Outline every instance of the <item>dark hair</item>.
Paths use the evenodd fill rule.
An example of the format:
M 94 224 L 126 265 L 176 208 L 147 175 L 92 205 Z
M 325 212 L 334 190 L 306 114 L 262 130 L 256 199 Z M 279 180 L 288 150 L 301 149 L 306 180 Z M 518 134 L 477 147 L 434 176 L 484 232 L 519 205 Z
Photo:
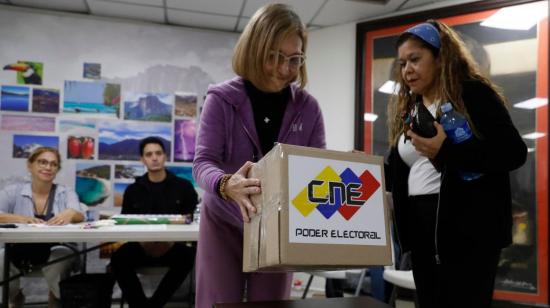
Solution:
M 140 141 L 139 148 L 140 152 L 140 156 L 143 156 L 144 149 L 147 144 L 158 144 L 162 149 L 165 154 L 166 152 L 165 147 L 161 139 L 157 137 L 152 136 L 144 138 Z

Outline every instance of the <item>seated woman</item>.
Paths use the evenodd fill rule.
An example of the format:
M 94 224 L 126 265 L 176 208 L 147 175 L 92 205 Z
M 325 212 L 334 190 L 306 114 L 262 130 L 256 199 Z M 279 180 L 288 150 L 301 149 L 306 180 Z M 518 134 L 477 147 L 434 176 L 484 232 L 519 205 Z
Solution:
M 85 210 L 80 204 L 77 194 L 70 188 L 53 182 L 61 166 L 60 154 L 56 149 L 47 147 L 40 147 L 31 154 L 27 162 L 27 167 L 31 177 L 31 181 L 11 184 L 3 188 L 0 192 L 0 223 L 43 223 L 49 225 L 61 225 L 80 222 L 84 220 Z M 22 262 L 15 262 L 15 259 L 33 259 L 46 246 L 46 254 L 44 262 L 50 261 L 71 254 L 72 250 L 65 246 L 42 244 L 14 244 L 12 251 L 12 264 L 21 267 Z M 62 279 L 67 278 L 78 259 L 72 258 L 43 267 L 42 271 L 50 289 L 49 296 L 49 307 L 56 307 L 60 305 L 58 300 L 60 296 L 59 283 Z M 15 279 L 10 284 L 10 307 L 20 307 L 24 302 L 24 296 L 19 286 L 19 280 Z M 18 274 L 18 268 L 10 265 L 11 275 Z M 0 262 L 0 273 L 3 272 L 3 262 Z M 0 260 L 3 260 L 4 250 L 0 252 Z

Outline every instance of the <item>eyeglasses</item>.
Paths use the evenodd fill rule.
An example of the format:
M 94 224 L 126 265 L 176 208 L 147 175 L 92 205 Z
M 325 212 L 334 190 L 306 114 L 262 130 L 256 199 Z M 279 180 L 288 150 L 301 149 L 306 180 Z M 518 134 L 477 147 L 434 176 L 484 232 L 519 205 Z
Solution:
M 270 63 L 275 63 L 278 65 L 283 65 L 288 62 L 288 67 L 292 70 L 296 70 L 302 66 L 305 62 L 306 58 L 305 56 L 300 54 L 298 55 L 287 56 L 280 51 L 271 50 L 269 60 Z
M 45 159 L 37 159 L 36 162 L 37 163 L 39 167 L 43 168 L 47 168 L 48 166 L 52 169 L 58 169 L 59 165 L 56 161 L 49 161 Z

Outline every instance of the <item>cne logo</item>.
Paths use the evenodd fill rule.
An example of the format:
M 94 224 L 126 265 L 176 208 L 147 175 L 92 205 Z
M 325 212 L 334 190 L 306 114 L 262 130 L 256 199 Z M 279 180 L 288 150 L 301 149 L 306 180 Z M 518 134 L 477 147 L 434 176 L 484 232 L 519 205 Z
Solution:
M 380 187 L 380 183 L 376 179 L 367 169 L 358 177 L 350 168 L 346 168 L 340 175 L 331 167 L 327 166 L 315 179 L 311 180 L 308 185 L 291 201 L 295 208 L 306 218 L 314 209 L 318 210 L 327 220 L 337 212 L 346 220 L 350 220 L 355 214 L 376 191 Z

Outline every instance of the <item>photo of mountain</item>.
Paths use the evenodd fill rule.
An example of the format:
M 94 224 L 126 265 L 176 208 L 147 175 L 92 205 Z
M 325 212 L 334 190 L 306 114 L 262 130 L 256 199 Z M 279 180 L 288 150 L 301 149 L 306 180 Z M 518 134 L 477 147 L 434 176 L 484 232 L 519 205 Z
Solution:
M 137 161 L 140 159 L 139 148 L 139 142 L 146 137 L 155 136 L 161 139 L 165 147 L 167 156 L 167 161 L 171 160 L 171 125 L 150 123 L 146 124 L 137 122 L 100 121 L 97 125 L 99 132 L 99 139 L 98 156 L 100 160 L 130 160 Z
M 126 93 L 124 100 L 124 119 L 127 120 L 152 121 L 163 122 L 171 122 L 172 118 L 173 104 L 174 99 L 173 95 L 158 93 Z
M 40 147 L 51 147 L 57 149 L 59 148 L 59 138 L 56 136 L 50 136 L 28 135 L 13 135 L 13 151 L 12 158 L 28 158 L 33 151 Z

